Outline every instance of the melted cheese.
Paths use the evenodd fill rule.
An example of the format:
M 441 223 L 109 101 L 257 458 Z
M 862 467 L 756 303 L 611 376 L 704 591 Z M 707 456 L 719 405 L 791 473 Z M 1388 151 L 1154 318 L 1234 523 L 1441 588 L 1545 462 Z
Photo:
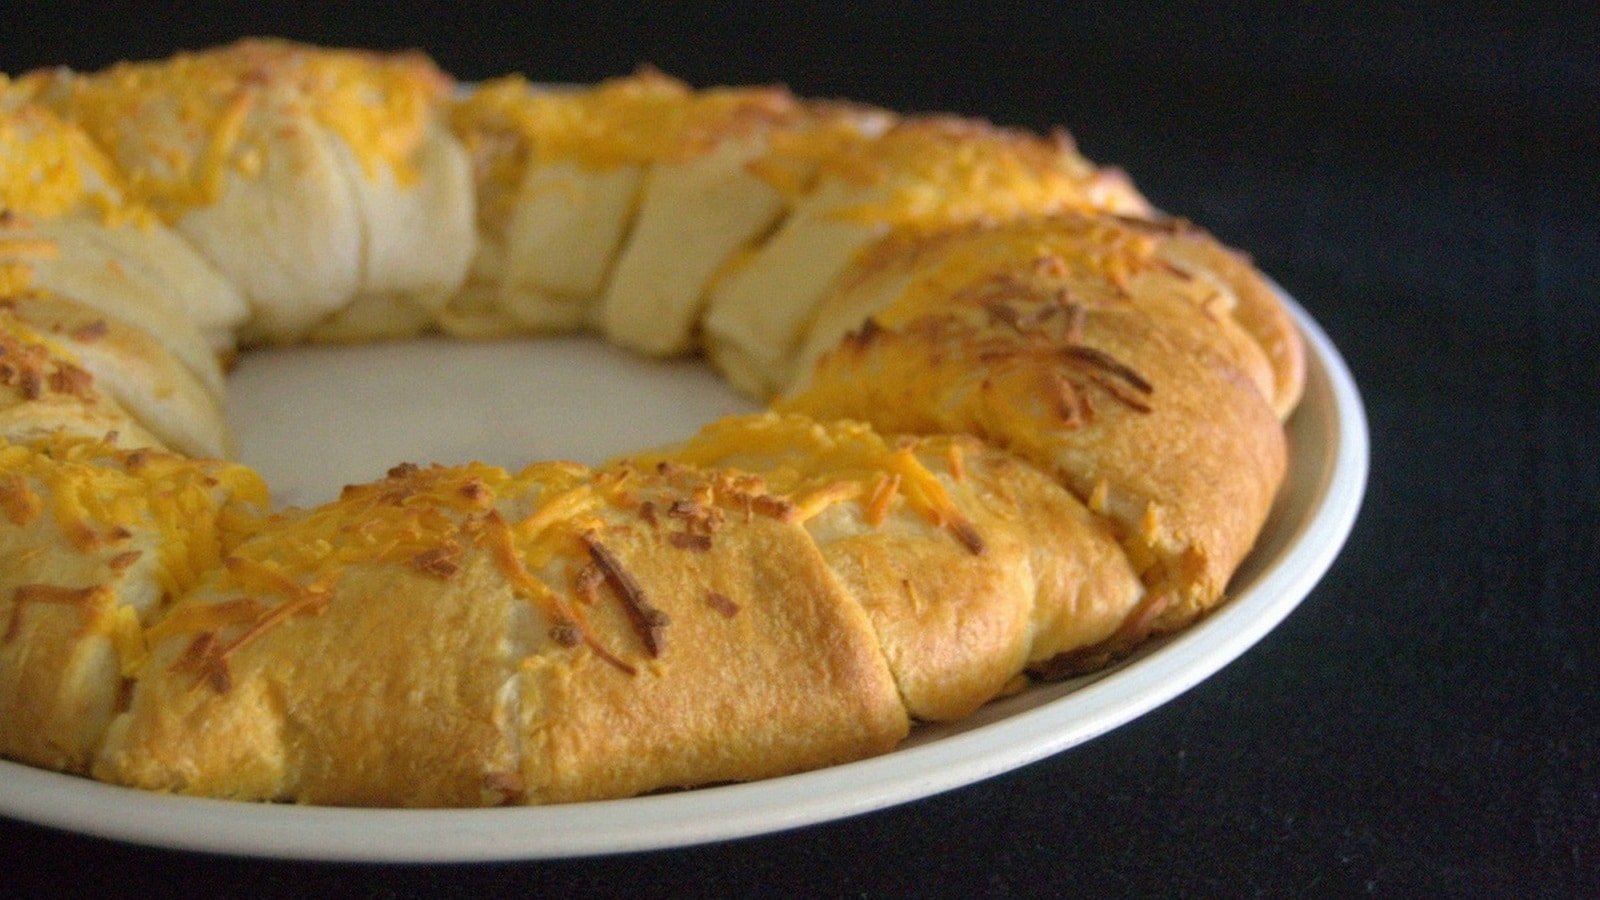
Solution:
M 630 164 L 682 160 L 704 152 L 732 133 L 795 118 L 799 109 L 794 99 L 781 89 L 725 88 L 694 91 L 680 81 L 647 71 L 631 77 L 608 80 L 591 89 L 578 91 L 538 90 L 519 75 L 487 82 L 454 108 L 451 121 L 470 147 L 481 148 L 488 142 L 514 140 L 525 161 L 576 160 L 591 168 L 602 169 Z
M 256 529 L 268 499 L 265 485 L 255 473 L 243 466 L 211 461 L 195 461 L 160 452 L 119 450 L 103 442 L 81 438 L 56 437 L 26 444 L 13 444 L 0 440 L 0 482 L 9 496 L 25 495 L 24 518 L 48 513 L 75 552 L 115 557 L 121 547 L 155 545 L 156 562 L 148 571 L 163 594 L 173 598 L 187 592 L 205 573 L 220 566 L 225 553 Z M 85 609 L 88 631 L 109 635 L 124 675 L 131 675 L 144 660 L 147 645 L 138 613 L 106 588 L 104 601 Z
M 25 92 L 11 87 L 0 75 L 0 207 L 14 216 L 54 218 L 78 211 L 89 211 L 110 226 L 123 223 L 147 224 L 153 220 L 147 209 L 126 200 L 113 165 L 82 130 L 67 122 L 48 109 L 26 100 Z
M 337 502 L 278 518 L 260 531 L 258 538 L 235 548 L 218 577 L 213 591 L 226 597 L 241 592 L 253 598 L 279 598 L 274 607 L 240 606 L 224 612 L 194 613 L 164 625 L 165 634 L 243 625 L 250 637 L 292 615 L 312 609 L 330 597 L 343 570 L 362 564 L 412 566 L 427 573 L 426 555 L 447 548 L 478 547 L 487 552 L 515 592 L 540 606 L 552 621 L 573 621 L 569 605 L 534 576 L 558 555 L 579 555 L 582 546 L 576 540 L 598 507 L 618 499 L 584 468 L 562 464 L 540 464 L 514 475 L 496 467 L 475 463 L 457 467 L 399 467 L 382 481 L 347 488 Z M 527 497 L 537 498 L 532 512 L 518 522 L 507 522 L 500 510 Z
M 867 199 L 836 212 L 842 218 L 905 229 L 923 229 L 965 221 L 1013 218 L 1019 214 L 1061 209 L 1140 209 L 1144 202 L 1135 195 L 1106 197 L 1096 187 L 1096 169 L 1066 144 L 954 119 L 923 119 L 905 121 L 877 135 L 840 123 L 832 127 L 792 130 L 774 136 L 770 153 L 751 168 L 778 190 L 794 198 L 810 192 L 816 182 L 829 178 L 867 191 Z
M 28 444 L 0 443 L 0 479 L 18 477 L 34 485 L 61 531 L 79 541 L 86 552 L 104 546 L 122 532 L 154 531 L 161 561 L 155 569 L 163 590 L 176 596 L 191 587 L 201 575 L 221 564 L 222 554 L 256 527 L 257 514 L 267 503 L 266 485 L 253 471 L 238 465 L 209 461 L 195 461 L 164 453 L 118 450 L 100 441 L 61 437 Z
M 685 160 L 709 151 L 727 137 L 795 119 L 801 107 L 783 90 L 754 88 L 692 90 L 682 83 L 651 71 L 634 76 L 610 80 L 583 91 L 540 90 L 518 75 L 488 81 L 451 109 L 451 124 L 474 161 L 479 190 L 480 218 L 484 223 L 504 222 L 520 198 L 519 189 L 530 166 L 557 161 L 572 161 L 592 170 L 607 170 L 623 166 Z
M 420 55 L 393 55 L 314 48 L 277 40 L 246 40 L 227 47 L 152 62 L 120 63 L 99 73 L 78 76 L 51 71 L 24 76 L 18 83 L 83 127 L 118 160 L 127 165 L 129 194 L 173 222 L 189 209 L 217 202 L 229 173 L 249 178 L 259 175 L 263 157 L 280 130 L 318 126 L 345 141 L 370 179 L 383 166 L 393 171 L 401 184 L 411 184 L 418 175 L 413 160 L 439 102 L 451 89 L 450 80 Z
M 892 444 L 865 423 L 845 421 L 820 423 L 804 416 L 767 414 L 725 418 L 704 427 L 696 437 L 681 445 L 637 457 L 639 465 L 653 465 L 665 461 L 705 468 L 727 467 L 757 471 L 768 491 L 793 501 L 802 522 L 838 503 L 864 500 L 864 515 L 871 524 L 881 522 L 896 498 L 902 498 L 932 523 L 943 526 L 962 520 L 938 475 L 925 464 L 918 450 L 930 451 L 935 459 L 949 459 L 945 438 Z

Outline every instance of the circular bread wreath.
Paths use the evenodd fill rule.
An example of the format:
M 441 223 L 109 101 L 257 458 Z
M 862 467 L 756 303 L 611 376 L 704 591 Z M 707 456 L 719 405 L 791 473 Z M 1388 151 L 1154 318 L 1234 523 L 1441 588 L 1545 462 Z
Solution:
M 546 91 L 514 76 L 461 91 L 425 57 L 317 49 L 268 39 L 95 72 L 39 71 L 0 82 L 0 753 L 23 762 L 162 791 L 308 803 L 429 806 L 562 802 L 785 774 L 889 751 L 916 721 L 957 719 L 1033 678 L 1056 678 L 1101 668 L 1153 634 L 1179 629 L 1216 604 L 1261 527 L 1286 468 L 1283 421 L 1302 390 L 1301 343 L 1285 310 L 1249 262 L 1196 228 L 1153 211 L 1122 173 L 1083 160 L 1063 131 L 1046 138 L 965 120 L 798 99 L 779 88 L 692 89 L 650 70 L 585 89 Z M 301 341 L 371 341 L 434 332 L 478 338 L 584 329 L 656 357 L 701 352 L 740 390 L 772 404 L 767 413 L 716 420 L 690 440 L 597 466 L 402 465 L 320 507 L 271 510 L 261 478 L 234 462 L 221 410 L 224 367 L 242 347 Z

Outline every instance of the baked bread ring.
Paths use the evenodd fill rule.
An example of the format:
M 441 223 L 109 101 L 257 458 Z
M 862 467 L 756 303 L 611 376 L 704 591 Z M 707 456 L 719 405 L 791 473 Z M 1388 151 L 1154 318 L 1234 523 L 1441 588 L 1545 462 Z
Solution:
M 956 720 L 1030 680 L 1089 672 L 1214 607 L 1261 528 L 1286 469 L 1283 422 L 1299 399 L 1305 371 L 1300 339 L 1270 284 L 1233 250 L 1152 210 L 1124 174 L 1085 161 L 1063 134 L 1047 139 L 974 122 L 803 100 L 779 88 L 694 89 L 650 70 L 588 88 L 551 92 L 512 76 L 462 94 L 427 59 L 256 41 L 93 73 L 38 72 L 0 84 L 0 755 L 146 789 L 250 800 L 381 806 L 466 806 L 594 800 L 803 771 L 891 750 L 917 721 Z M 601 464 L 402 466 L 321 506 L 269 511 L 260 478 L 227 461 L 218 358 L 239 343 L 395 338 L 430 329 L 472 338 L 583 328 L 652 355 L 704 351 L 730 381 L 777 411 L 715 421 L 689 440 Z

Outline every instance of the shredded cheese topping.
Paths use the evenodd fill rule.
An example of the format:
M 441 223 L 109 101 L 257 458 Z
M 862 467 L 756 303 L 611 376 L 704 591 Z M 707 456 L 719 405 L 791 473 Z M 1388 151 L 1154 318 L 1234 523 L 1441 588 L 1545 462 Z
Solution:
M 636 457 L 638 464 L 678 463 L 704 468 L 727 468 L 759 474 L 763 488 L 792 504 L 798 521 L 806 520 L 839 503 L 859 502 L 865 520 L 875 527 L 883 522 L 897 501 L 902 501 L 935 526 L 951 528 L 965 544 L 973 538 L 962 530 L 971 528 L 937 475 L 923 459 L 950 461 L 954 439 L 943 437 L 891 442 L 864 423 L 847 421 L 821 423 L 803 416 L 768 413 L 726 418 L 705 426 L 697 436 L 684 444 Z
M 422 55 L 320 49 L 278 40 L 245 40 L 229 46 L 152 62 L 124 62 L 97 73 L 79 75 L 60 70 L 31 73 L 17 80 L 17 85 L 83 127 L 126 172 L 128 193 L 172 223 L 192 208 L 210 205 L 220 198 L 228 175 L 256 178 L 274 142 L 311 128 L 323 128 L 346 143 L 370 179 L 382 166 L 391 169 L 401 184 L 411 184 L 418 175 L 412 159 L 452 82 Z
M 17 316 L 10 300 L 0 299 L 0 387 L 12 388 L 23 402 L 30 401 L 48 394 L 70 395 L 86 402 L 94 402 L 93 377 L 79 365 L 79 359 L 64 343 L 36 329 Z
M 1155 276 L 1169 280 L 1169 287 L 1185 287 L 1189 279 L 1163 262 L 1159 233 L 1136 222 L 1059 212 L 1050 216 L 1015 219 L 999 226 L 981 223 L 932 236 L 900 235 L 879 242 L 866 252 L 837 290 L 844 294 L 883 283 L 888 279 L 902 279 L 888 305 L 873 315 L 878 324 L 892 327 L 952 307 L 952 299 L 972 307 L 993 300 L 1033 300 L 1070 288 L 1080 305 L 1123 299 L 1139 287 L 1139 280 Z
M 487 82 L 452 109 L 452 123 L 471 148 L 493 140 L 515 140 L 524 161 L 577 160 L 592 168 L 603 169 L 621 165 L 687 159 L 708 150 L 728 136 L 760 126 L 795 120 L 800 106 L 785 90 L 774 88 L 714 88 L 698 91 L 675 79 L 648 70 L 629 77 L 612 79 L 580 91 L 540 90 L 516 74 Z
M 213 461 L 197 461 L 161 452 L 120 450 L 103 441 L 59 436 L 17 445 L 0 439 L 0 511 L 13 527 L 26 527 L 42 515 L 49 515 L 73 552 L 104 557 L 106 569 L 114 576 L 146 555 L 143 550 L 126 550 L 130 546 L 155 546 L 154 562 L 145 569 L 164 595 L 175 598 L 189 590 L 206 573 L 220 566 L 227 551 L 255 530 L 268 500 L 266 487 L 257 474 L 243 466 Z M 83 601 L 87 631 L 110 636 L 125 674 L 135 670 L 144 657 L 146 644 L 136 612 L 120 603 L 110 585 L 90 585 Z M 24 601 L 45 602 L 68 595 L 50 586 L 37 586 L 14 597 L 14 616 L 24 615 Z
M 557 555 L 582 553 L 576 536 L 586 523 L 586 510 L 611 498 L 581 467 L 553 463 L 534 466 L 516 476 L 496 467 L 476 463 L 454 468 L 398 466 L 382 481 L 348 487 L 338 500 L 311 510 L 292 510 L 262 526 L 258 538 L 234 547 L 210 587 L 217 596 L 250 598 L 251 603 L 190 604 L 162 624 L 156 637 L 239 626 L 244 630 L 200 655 L 212 664 L 293 615 L 315 612 L 335 595 L 341 575 L 350 567 L 365 564 L 405 566 L 432 577 L 453 577 L 468 546 L 484 550 L 517 594 L 538 605 L 553 623 L 573 622 L 575 617 L 565 599 L 549 589 L 534 575 Z M 519 521 L 507 521 L 501 508 L 529 497 L 537 497 L 536 510 Z
M 885 224 L 897 229 L 926 229 L 958 222 L 1013 219 L 1016 215 L 1063 209 L 1106 209 L 1136 212 L 1147 206 L 1134 190 L 1107 191 L 1101 174 L 1063 138 L 1052 141 L 952 117 L 903 120 L 879 135 L 848 126 L 790 130 L 774 135 L 770 152 L 751 168 L 791 198 L 812 191 L 814 184 L 830 180 L 865 191 L 868 199 L 848 204 L 836 214 L 855 221 Z
M 14 217 L 53 218 L 86 209 L 108 224 L 149 221 L 148 212 L 124 199 L 114 167 L 84 132 L 40 105 L 20 101 L 20 92 L 12 90 L 0 74 L 0 207 Z M 18 219 L 14 218 L 5 226 L 15 225 Z
M 540 91 L 518 75 L 488 82 L 452 110 L 452 123 L 474 156 L 480 182 L 493 186 L 486 203 L 512 204 L 528 166 L 566 159 L 594 169 L 692 158 L 732 135 L 766 127 L 767 147 L 747 168 L 792 201 L 808 195 L 822 182 L 831 181 L 869 190 L 869 199 L 847 204 L 837 215 L 901 228 L 925 227 L 978 219 L 1006 219 L 1023 212 L 1070 208 L 1105 208 L 1137 213 L 1148 207 L 1129 185 L 1112 186 L 1063 136 L 1052 141 L 952 118 L 909 119 L 882 130 L 875 124 L 888 116 L 878 111 L 823 104 L 801 104 L 777 89 L 714 89 L 699 91 L 657 73 L 647 72 L 580 91 Z
M 580 91 L 542 90 L 516 75 L 488 81 L 450 109 L 451 124 L 473 160 L 483 222 L 502 221 L 518 200 L 518 189 L 530 165 L 568 160 L 595 171 L 662 161 L 685 161 L 710 150 L 726 139 L 777 124 L 797 121 L 802 108 L 786 91 L 775 88 L 718 88 L 696 91 L 683 83 L 651 70 L 630 77 L 613 79 Z

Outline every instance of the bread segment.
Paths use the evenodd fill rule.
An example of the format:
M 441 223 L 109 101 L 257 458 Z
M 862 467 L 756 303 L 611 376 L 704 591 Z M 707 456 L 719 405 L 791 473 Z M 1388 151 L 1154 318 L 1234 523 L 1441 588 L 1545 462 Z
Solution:
M 340 501 L 271 521 L 250 541 L 242 544 L 144 635 L 152 650 L 126 713 L 117 720 L 96 766 L 96 776 L 160 790 L 250 799 L 298 799 L 305 802 L 407 805 L 476 805 L 490 773 L 516 773 L 516 759 L 497 692 L 512 676 L 513 610 L 520 605 L 486 553 L 456 542 L 464 518 L 494 508 L 494 484 L 505 478 L 482 469 L 426 475 L 399 469 L 386 481 L 350 489 Z
M 885 438 L 861 422 L 818 422 L 805 416 L 768 414 L 719 420 L 688 442 L 638 457 L 641 464 L 664 460 L 749 473 L 789 503 L 827 562 L 870 620 L 910 714 L 921 720 L 958 720 L 1014 684 L 1024 669 L 1109 641 L 1137 610 L 1145 591 L 1107 526 L 1049 477 L 1017 458 L 969 437 Z
M 820 305 L 797 354 L 791 390 L 805 383 L 819 360 L 870 319 L 882 324 L 890 307 L 896 321 L 957 306 L 978 307 L 1011 330 L 1031 328 L 1020 306 L 1056 291 L 1060 309 L 1133 302 L 1189 308 L 1203 317 L 1195 332 L 1253 382 L 1281 418 L 1298 402 L 1305 373 L 1299 337 L 1268 283 L 1233 251 L 1185 221 L 1060 212 L 1003 223 L 983 223 L 919 235 L 900 235 L 880 242 L 862 254 Z
M 785 207 L 780 193 L 750 172 L 749 164 L 765 152 L 765 134 L 732 137 L 687 161 L 659 161 L 649 168 L 629 240 L 623 249 L 598 310 L 598 326 L 613 343 L 659 357 L 684 353 L 698 348 L 698 326 L 707 293 L 718 271 L 777 221 Z
M 1176 628 L 1215 603 L 1261 527 L 1285 470 L 1287 448 L 1268 394 L 1275 382 L 1269 359 L 1241 328 L 1227 326 L 1223 309 L 1207 309 L 1208 293 L 1190 294 L 1192 276 L 1166 267 L 1119 222 L 1089 221 L 1024 226 L 1030 239 L 1015 243 L 978 229 L 900 250 L 919 254 L 915 269 L 888 263 L 850 289 L 881 299 L 837 301 L 838 308 L 875 310 L 862 326 L 821 357 L 779 409 L 859 417 L 891 432 L 971 432 L 1006 447 L 1055 475 L 1096 512 L 1108 517 L 1162 608 L 1157 625 Z
M 40 292 L 28 292 L 0 300 L 0 305 L 12 326 L 45 338 L 84 368 L 98 387 L 168 447 L 189 457 L 222 458 L 231 456 L 232 444 L 220 403 L 190 371 L 178 363 L 159 342 L 141 330 L 107 318 L 84 306 Z
M 410 189 L 425 169 L 461 171 L 460 159 L 435 162 L 434 154 L 460 157 L 451 137 L 437 125 L 438 100 L 451 89 L 449 81 L 422 57 L 325 50 L 279 41 L 251 40 L 158 62 L 124 63 L 84 76 L 60 70 L 33 74 L 25 81 L 35 96 L 87 130 L 129 178 L 130 191 L 190 240 L 248 299 L 253 315 L 243 334 L 247 341 L 296 339 L 359 298 L 402 297 L 435 304 L 459 284 L 469 254 L 471 194 L 461 190 L 441 198 L 437 178 L 419 194 Z M 377 270 L 367 265 L 389 263 L 426 245 L 433 262 Z M 409 209 L 436 214 L 419 223 L 414 215 L 392 215 Z
M 164 344 L 220 399 L 223 380 L 213 352 L 233 347 L 231 328 L 243 320 L 243 301 L 187 245 L 155 220 L 150 211 L 126 199 L 118 174 L 83 132 L 28 99 L 26 91 L 0 82 L 0 294 L 9 295 L 32 289 L 50 291 L 91 307 L 123 323 L 144 330 Z
M 444 327 L 461 333 L 568 330 L 596 321 L 608 334 L 628 345 L 663 354 L 689 349 L 702 298 L 713 272 L 779 214 L 778 199 L 771 188 L 745 170 L 747 161 L 764 149 L 767 132 L 800 117 L 800 106 L 784 91 L 764 89 L 715 89 L 699 92 L 651 70 L 579 91 L 542 89 L 514 76 L 482 85 L 453 110 L 453 124 L 472 153 L 479 196 L 479 250 L 467 284 L 445 315 Z
M 1004 220 L 1066 208 L 1100 208 L 1133 212 L 1149 209 L 1141 197 L 1114 172 L 1101 172 L 1080 157 L 1065 137 L 1053 142 L 964 120 L 911 118 L 874 135 L 847 128 L 820 134 L 794 134 L 761 163 L 772 178 L 811 168 L 813 175 L 789 186 L 791 212 L 777 232 L 714 287 L 704 324 L 710 356 L 730 382 L 753 397 L 768 398 L 788 383 L 798 343 L 823 297 L 866 248 L 895 231 L 918 233 L 971 221 Z
M 409 337 L 428 329 L 463 282 L 476 243 L 473 238 L 475 201 L 467 153 L 437 113 L 424 108 L 411 114 L 422 120 L 414 150 L 402 167 L 365 162 L 346 141 L 336 145 L 337 157 L 362 213 L 363 241 L 360 286 L 351 302 L 311 330 L 310 339 L 346 342 Z
M 61 342 L 33 328 L 0 302 L 0 440 L 21 443 L 58 435 L 103 440 L 128 448 L 163 447 L 159 439 L 145 429 L 96 382 L 95 378 Z
M 744 502 L 765 494 L 746 492 L 717 473 L 670 471 L 637 475 L 636 505 L 607 514 L 585 538 L 594 567 L 577 570 L 601 574 L 600 600 L 584 611 L 587 630 L 608 643 L 617 663 L 596 653 L 543 655 L 524 663 L 528 802 L 558 802 L 628 796 L 663 788 L 764 778 L 826 766 L 884 752 L 906 736 L 908 719 L 870 622 L 800 525 L 769 513 L 744 514 Z M 637 588 L 638 603 L 659 627 L 640 623 L 627 606 L 613 601 L 625 579 Z
M 219 563 L 222 555 L 252 524 L 265 500 L 265 485 L 243 467 L 201 462 L 147 450 L 125 451 L 97 441 L 57 436 L 18 445 L 0 440 L 0 753 L 40 766 L 86 773 L 116 708 L 143 661 L 142 627 L 159 617 L 166 603 Z

